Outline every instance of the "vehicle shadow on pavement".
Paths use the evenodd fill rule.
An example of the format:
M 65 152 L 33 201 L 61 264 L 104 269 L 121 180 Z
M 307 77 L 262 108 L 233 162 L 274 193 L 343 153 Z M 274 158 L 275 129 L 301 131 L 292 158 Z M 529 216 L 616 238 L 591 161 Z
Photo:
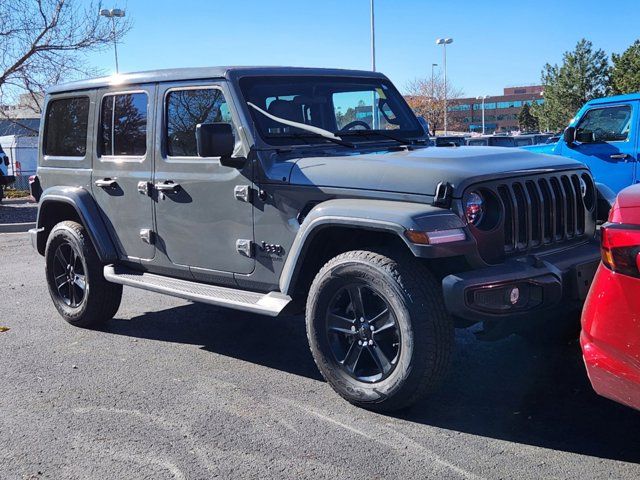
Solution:
M 304 319 L 300 317 L 287 317 L 273 318 L 239 311 L 224 309 L 198 303 L 195 303 L 160 311 L 150 312 L 126 321 L 114 319 L 105 326 L 104 331 L 133 337 L 197 345 L 207 351 L 317 380 L 324 381 L 316 367 L 308 347 Z
M 640 413 L 598 396 L 592 390 L 586 375 L 577 342 L 551 347 L 534 346 L 515 336 L 496 342 L 480 342 L 468 330 L 457 330 L 456 335 L 456 351 L 451 372 L 440 390 L 410 409 L 394 416 L 403 420 L 501 440 L 610 459 L 640 463 Z M 294 316 L 274 318 L 221 309 L 201 304 L 191 304 L 160 311 L 152 312 L 127 320 L 113 320 L 104 327 L 106 332 L 140 338 L 197 345 L 207 351 L 322 381 L 308 348 L 303 317 Z
M 457 331 L 455 360 L 448 379 L 440 391 L 396 417 L 410 421 L 502 440 L 603 458 L 640 463 L 640 413 L 599 396 L 591 388 L 582 360 L 578 341 L 552 346 L 535 346 L 516 336 L 492 343 L 477 341 L 471 332 Z

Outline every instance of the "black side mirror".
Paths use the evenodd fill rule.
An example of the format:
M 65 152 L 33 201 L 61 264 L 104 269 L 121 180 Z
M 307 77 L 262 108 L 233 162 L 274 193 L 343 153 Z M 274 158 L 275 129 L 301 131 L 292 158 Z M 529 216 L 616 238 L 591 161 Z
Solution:
M 565 129 L 563 136 L 564 140 L 564 141 L 568 146 L 572 146 L 576 140 L 575 135 L 576 137 L 576 131 L 575 127 L 570 126 Z
M 236 168 L 242 168 L 247 160 L 243 157 L 232 157 L 235 144 L 235 140 L 231 124 L 218 122 L 220 123 L 212 123 L 198 124 L 196 127 L 196 132 L 197 152 L 199 157 L 220 157 L 220 165 Z
M 578 131 L 580 132 L 576 132 L 575 139 L 577 141 L 581 143 L 595 143 L 596 141 L 595 135 L 593 132 L 589 131 Z

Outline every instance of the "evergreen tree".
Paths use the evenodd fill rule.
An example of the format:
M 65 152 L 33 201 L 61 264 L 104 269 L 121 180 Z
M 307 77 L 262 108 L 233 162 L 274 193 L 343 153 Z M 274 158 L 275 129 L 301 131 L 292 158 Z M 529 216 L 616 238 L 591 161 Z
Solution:
M 525 103 L 519 113 L 518 118 L 519 127 L 521 131 L 530 132 L 539 130 L 539 125 L 538 121 L 536 117 L 532 115 L 531 110 L 528 103 Z
M 602 49 L 594 50 L 591 42 L 583 38 L 578 42 L 574 51 L 564 52 L 562 66 L 546 64 L 542 72 L 541 79 L 544 89 L 544 103 L 533 107 L 533 113 L 538 119 L 543 128 L 551 130 L 560 130 L 565 127 L 583 104 L 589 100 L 607 95 L 609 88 L 609 65 L 607 56 Z
M 611 84 L 612 92 L 616 94 L 633 93 L 640 92 L 640 39 L 634 42 L 627 50 L 620 55 L 614 54 L 612 56 L 613 67 L 611 71 Z

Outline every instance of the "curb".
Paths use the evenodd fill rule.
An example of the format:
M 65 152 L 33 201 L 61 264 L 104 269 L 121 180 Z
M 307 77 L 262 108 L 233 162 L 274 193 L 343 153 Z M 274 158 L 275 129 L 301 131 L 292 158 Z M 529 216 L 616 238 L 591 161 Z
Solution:
M 0 204 L 0 205 L 5 204 L 17 204 L 32 203 L 37 204 L 37 202 L 34 202 L 31 196 L 27 196 L 29 197 L 9 198 L 3 198 L 1 203 Z
M 35 222 L 28 222 L 26 223 L 18 223 L 0 224 L 0 233 L 18 233 L 27 232 L 29 229 L 37 227 Z

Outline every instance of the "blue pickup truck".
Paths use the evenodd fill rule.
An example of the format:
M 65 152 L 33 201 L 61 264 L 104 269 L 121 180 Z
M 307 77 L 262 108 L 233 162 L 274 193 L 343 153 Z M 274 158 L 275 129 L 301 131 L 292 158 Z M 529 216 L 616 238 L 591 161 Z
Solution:
M 573 119 L 557 143 L 549 145 L 538 145 L 524 148 L 530 151 L 559 155 L 578 160 L 589 166 L 597 182 L 601 195 L 614 195 L 627 186 L 640 182 L 640 168 L 638 164 L 640 160 L 640 93 L 634 93 L 591 100 L 584 105 Z

